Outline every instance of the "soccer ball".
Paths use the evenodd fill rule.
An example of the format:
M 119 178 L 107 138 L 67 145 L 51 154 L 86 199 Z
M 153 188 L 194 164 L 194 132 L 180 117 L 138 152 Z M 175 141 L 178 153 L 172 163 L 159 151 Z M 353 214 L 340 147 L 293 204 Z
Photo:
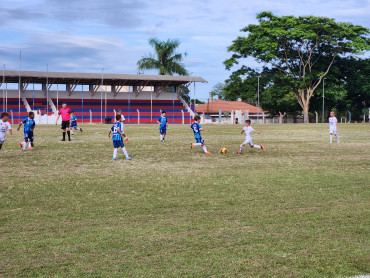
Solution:
M 226 154 L 227 153 L 227 149 L 223 147 L 222 149 L 221 147 L 220 153 L 222 154 Z

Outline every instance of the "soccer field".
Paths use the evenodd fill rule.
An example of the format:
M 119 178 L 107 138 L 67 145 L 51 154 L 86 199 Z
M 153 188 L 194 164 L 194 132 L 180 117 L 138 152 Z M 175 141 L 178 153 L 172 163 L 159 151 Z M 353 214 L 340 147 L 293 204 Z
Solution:
M 118 161 L 112 161 L 113 146 L 108 136 L 110 125 L 83 125 L 83 133 L 75 131 L 72 142 L 60 142 L 61 132 L 58 126 L 37 126 L 35 130 L 35 149 L 22 153 L 18 143 L 23 137 L 22 130 L 12 136 L 8 134 L 0 156 L 1 165 L 0 188 L 0 276 L 115 277 L 220 277 L 240 276 L 313 277 L 344 277 L 370 273 L 369 259 L 370 125 L 366 124 L 339 124 L 340 144 L 329 144 L 328 124 L 276 125 L 253 126 L 262 133 L 253 135 L 254 144 L 263 143 L 267 151 L 245 148 L 243 155 L 235 155 L 240 143 L 244 141 L 240 125 L 205 125 L 209 132 L 201 133 L 211 154 L 205 156 L 200 147 L 189 148 L 194 136 L 188 125 L 169 125 L 165 144 L 159 142 L 158 125 L 125 125 L 125 131 L 129 139 L 126 147 L 133 160 L 126 161 L 120 149 Z M 227 147 L 227 155 L 219 154 L 220 147 Z

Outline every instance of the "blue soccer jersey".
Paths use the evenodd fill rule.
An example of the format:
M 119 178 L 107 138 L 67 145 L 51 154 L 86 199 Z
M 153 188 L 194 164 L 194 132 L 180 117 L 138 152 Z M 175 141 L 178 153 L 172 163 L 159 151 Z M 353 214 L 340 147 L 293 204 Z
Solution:
M 35 120 L 33 119 L 27 118 L 23 120 L 22 123 L 24 126 L 24 133 L 28 133 L 32 131 L 31 130 L 35 127 Z
M 195 122 L 195 124 L 194 122 L 191 126 L 192 131 L 193 129 L 195 139 L 197 139 L 201 138 L 201 133 L 200 129 L 202 128 L 199 124 Z
M 72 127 L 77 126 L 77 119 L 75 115 L 74 114 L 71 118 L 71 122 L 70 126 Z
M 161 116 L 158 120 L 159 124 L 160 122 L 160 127 L 161 129 L 166 128 L 167 124 L 168 120 L 167 122 L 167 117 L 163 117 Z
M 116 124 L 115 122 L 111 128 L 112 133 L 113 131 L 112 141 L 122 141 L 122 137 L 118 130 L 122 129 L 121 128 L 121 124 L 120 122 L 116 122 Z

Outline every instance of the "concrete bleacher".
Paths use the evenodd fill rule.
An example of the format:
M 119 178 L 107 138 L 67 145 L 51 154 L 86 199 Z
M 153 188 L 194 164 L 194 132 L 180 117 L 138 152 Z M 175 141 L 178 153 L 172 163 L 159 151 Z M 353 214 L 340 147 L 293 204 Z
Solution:
M 103 120 L 104 121 L 105 116 L 113 118 L 115 114 L 114 111 L 121 110 L 126 119 L 126 123 L 138 123 L 138 119 L 140 116 L 140 123 L 156 123 L 161 114 L 161 111 L 166 110 L 169 123 L 182 123 L 182 114 L 184 111 L 184 119 L 187 124 L 191 119 L 190 113 L 186 111 L 186 109 L 180 100 L 175 100 L 174 102 L 171 100 L 153 100 L 151 105 L 151 100 L 131 100 L 130 102 L 127 100 L 116 100 L 108 99 L 106 109 L 105 111 L 105 102 L 103 99 L 103 108 L 100 100 L 85 99 L 82 104 L 82 99 L 58 99 L 59 107 L 62 102 L 67 102 L 69 108 L 75 112 L 75 116 L 78 118 L 78 122 L 90 122 L 90 110 L 93 123 L 99 123 Z M 56 103 L 56 99 L 52 99 L 53 102 Z
M 17 124 L 29 115 L 26 108 L 21 99 L 20 105 L 20 112 L 19 109 L 19 99 L 17 98 L 8 98 L 6 104 L 5 102 L 6 109 L 10 116 L 10 123 L 13 124 Z M 3 111 L 4 104 L 3 99 L 0 99 L 0 111 Z
M 48 103 L 46 98 L 34 98 L 36 99 L 27 98 L 27 101 L 31 109 L 32 110 L 36 110 L 38 114 L 39 112 L 43 115 L 48 113 L 48 115 L 51 115 L 55 112 L 53 112 L 51 107 Z

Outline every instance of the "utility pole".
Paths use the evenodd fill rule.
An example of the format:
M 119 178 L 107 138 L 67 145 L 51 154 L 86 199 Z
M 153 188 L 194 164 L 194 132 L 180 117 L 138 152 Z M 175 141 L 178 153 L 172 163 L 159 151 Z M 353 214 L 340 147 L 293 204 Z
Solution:
M 324 104 L 325 88 L 325 78 L 323 78 L 323 87 L 322 102 L 322 123 L 324 123 Z
M 259 116 L 259 108 L 260 104 L 259 97 L 259 91 L 260 77 L 262 76 L 258 76 L 258 92 L 257 107 L 257 122 L 258 124 Z

